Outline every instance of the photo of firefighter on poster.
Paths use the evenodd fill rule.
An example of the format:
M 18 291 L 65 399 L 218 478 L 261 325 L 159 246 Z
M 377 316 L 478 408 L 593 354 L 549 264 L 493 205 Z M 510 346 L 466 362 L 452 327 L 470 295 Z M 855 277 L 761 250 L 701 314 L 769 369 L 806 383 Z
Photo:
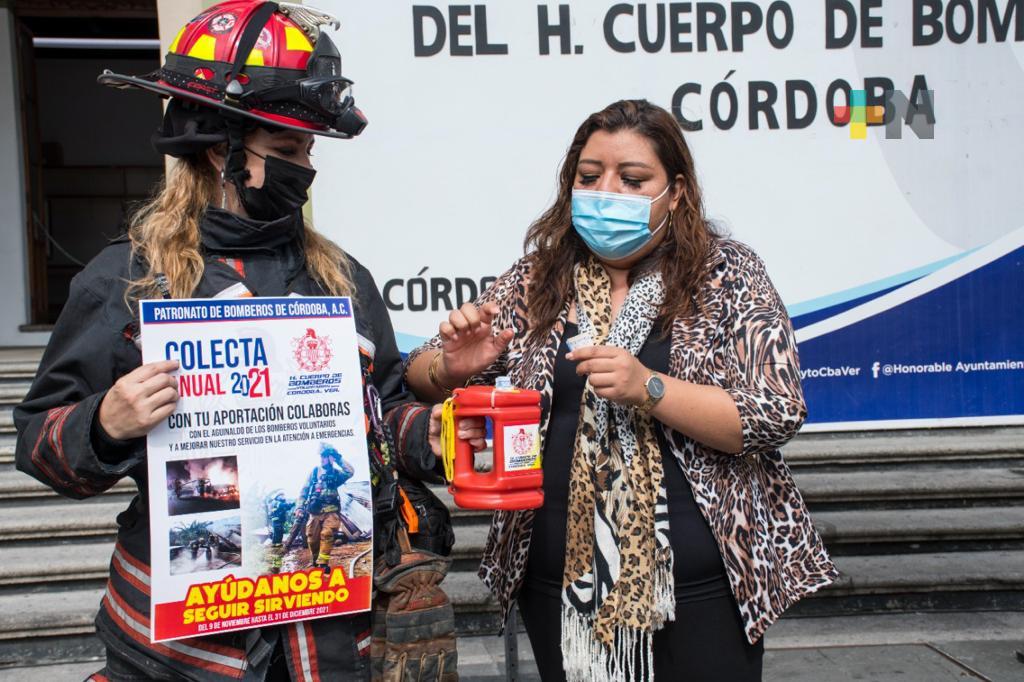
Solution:
M 242 473 L 242 506 L 244 533 L 243 550 L 246 569 L 261 573 L 293 572 L 314 567 L 325 569 L 341 568 L 347 578 L 372 575 L 372 508 L 369 474 L 365 457 L 362 462 L 345 456 L 344 447 L 327 442 L 310 441 L 292 446 L 278 458 L 262 458 L 258 471 Z

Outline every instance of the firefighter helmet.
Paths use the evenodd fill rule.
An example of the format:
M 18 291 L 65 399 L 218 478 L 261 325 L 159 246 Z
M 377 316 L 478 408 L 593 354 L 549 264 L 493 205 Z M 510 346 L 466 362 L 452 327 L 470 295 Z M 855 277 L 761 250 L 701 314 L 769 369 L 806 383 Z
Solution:
M 144 76 L 127 76 L 106 71 L 97 79 L 101 84 L 123 88 L 139 88 L 183 101 L 174 110 L 203 111 L 192 103 L 214 108 L 227 120 L 245 119 L 250 122 L 338 138 L 351 138 L 361 133 L 367 122 L 351 94 L 352 81 L 341 75 L 341 55 L 323 28 L 328 25 L 338 29 L 339 21 L 327 14 L 302 5 L 254 0 L 227 0 L 205 10 L 180 30 L 171 45 L 162 68 Z M 208 124 L 198 134 L 214 132 Z M 187 134 L 185 130 L 163 131 L 172 133 Z

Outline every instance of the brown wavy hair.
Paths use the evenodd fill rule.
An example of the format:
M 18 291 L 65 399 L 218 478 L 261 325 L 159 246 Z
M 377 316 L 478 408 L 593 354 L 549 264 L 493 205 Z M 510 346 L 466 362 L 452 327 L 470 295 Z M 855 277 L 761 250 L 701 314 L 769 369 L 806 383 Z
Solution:
M 140 298 L 160 298 L 157 275 L 165 275 L 172 298 L 188 298 L 199 284 L 205 266 L 200 244 L 200 223 L 207 208 L 219 197 L 219 178 L 213 166 L 203 154 L 176 160 L 153 197 L 134 214 L 129 224 L 128 233 L 133 255 L 146 264 L 147 271 L 136 279 L 129 281 L 125 299 L 130 308 Z M 331 295 L 352 296 L 355 292 L 350 263 L 341 248 L 306 223 L 304 234 L 306 270 Z
M 581 151 L 593 133 L 600 130 L 612 133 L 625 130 L 635 131 L 649 139 L 671 183 L 677 175 L 682 175 L 684 183 L 680 202 L 665 228 L 668 234 L 649 258 L 651 267 L 658 267 L 669 291 L 675 293 L 664 302 L 660 316 L 667 326 L 672 319 L 692 313 L 696 310 L 699 290 L 707 277 L 706 262 L 711 246 L 718 235 L 705 215 L 702 196 L 691 154 L 678 123 L 668 111 L 645 100 L 621 100 L 589 116 L 577 130 L 559 172 L 558 195 L 553 205 L 531 225 L 525 237 L 524 246 L 532 271 L 528 297 L 531 334 L 539 339 L 547 335 L 563 310 L 565 302 L 574 296 L 573 267 L 588 256 L 589 250 L 571 225 L 571 196 Z

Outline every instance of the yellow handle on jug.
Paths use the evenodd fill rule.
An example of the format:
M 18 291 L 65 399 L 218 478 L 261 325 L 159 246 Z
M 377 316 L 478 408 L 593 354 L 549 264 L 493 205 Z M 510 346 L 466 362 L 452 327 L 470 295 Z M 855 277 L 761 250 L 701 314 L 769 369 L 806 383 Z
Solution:
M 441 419 L 441 430 L 440 439 L 445 478 L 449 483 L 453 481 L 454 473 L 456 430 L 454 412 L 454 403 L 452 398 L 448 398 L 443 405 Z

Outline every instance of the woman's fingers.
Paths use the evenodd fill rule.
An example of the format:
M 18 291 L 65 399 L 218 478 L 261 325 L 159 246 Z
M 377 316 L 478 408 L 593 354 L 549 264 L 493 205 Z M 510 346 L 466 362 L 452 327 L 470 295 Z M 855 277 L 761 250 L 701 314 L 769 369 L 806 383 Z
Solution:
M 428 442 L 432 452 L 436 456 L 442 456 L 440 440 L 441 424 L 442 404 L 436 404 L 431 408 L 430 418 L 428 426 Z
M 129 373 L 123 377 L 136 383 L 144 383 L 156 375 L 169 373 L 178 369 L 179 364 L 177 360 L 165 360 L 144 364 Z
M 177 378 L 167 373 L 161 373 L 150 377 L 139 385 L 140 394 L 140 398 L 146 399 L 160 391 L 170 387 L 177 389 Z
M 441 417 L 443 409 L 443 404 L 434 404 L 431 410 L 428 431 L 429 435 L 439 435 L 441 427 Z
M 449 316 L 449 322 L 454 328 L 457 334 L 461 334 L 469 330 L 470 326 L 465 316 L 461 310 L 453 310 Z
M 610 373 L 622 368 L 617 359 L 607 358 L 594 358 L 596 359 L 587 360 L 579 363 L 576 368 L 577 375 L 588 375 L 598 373 Z
M 481 317 L 479 309 L 473 303 L 466 303 L 460 308 L 460 312 L 466 321 L 470 328 L 476 328 L 481 322 Z
M 510 329 L 506 329 L 493 337 L 492 342 L 499 354 L 508 348 L 514 336 L 514 331 Z
M 144 400 L 144 404 L 153 411 L 168 404 L 175 405 L 179 397 L 177 388 L 168 386 L 154 393 Z
M 608 373 L 603 373 L 599 374 L 590 374 L 587 380 L 594 389 L 598 389 L 610 387 L 615 385 L 618 383 L 618 379 L 614 374 Z
M 480 315 L 483 322 L 487 324 L 490 324 L 500 311 L 499 306 L 494 302 L 488 302 L 479 308 Z
M 443 321 L 439 327 L 439 334 L 443 342 L 453 342 L 458 340 L 458 335 L 454 326 L 448 321 Z
M 176 403 L 169 403 L 157 409 L 152 413 L 148 431 L 159 422 L 165 419 L 172 414 L 176 406 Z

